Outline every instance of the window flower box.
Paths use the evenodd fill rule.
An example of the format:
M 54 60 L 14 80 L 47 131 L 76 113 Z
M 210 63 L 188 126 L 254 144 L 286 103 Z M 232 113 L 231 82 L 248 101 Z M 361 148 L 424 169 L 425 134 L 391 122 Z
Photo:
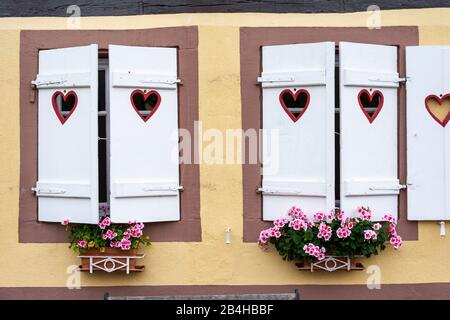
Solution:
M 145 266 L 136 266 L 136 260 L 144 257 L 144 254 L 138 254 L 138 248 L 125 251 L 118 248 L 106 248 L 103 253 L 96 249 L 90 249 L 78 256 L 81 260 L 80 271 L 89 271 L 91 274 L 95 271 L 102 271 L 109 272 L 122 271 L 127 273 L 144 271 Z
M 91 273 L 95 271 L 114 272 L 123 272 L 127 273 L 134 272 L 140 272 L 144 270 L 144 266 L 136 266 L 137 260 L 143 258 L 145 254 L 139 254 L 138 249 L 141 244 L 148 246 L 150 243 L 149 237 L 143 234 L 144 223 L 130 222 L 127 224 L 111 224 L 110 217 L 105 217 L 98 225 L 84 224 L 68 225 L 69 223 L 66 219 L 62 224 L 67 225 L 68 235 L 70 246 L 75 252 L 79 253 L 78 257 L 81 259 L 80 271 L 87 271 Z
M 358 209 L 360 215 L 356 217 L 345 217 L 344 212 L 334 208 L 328 215 L 322 212 L 315 213 L 312 218 L 308 218 L 299 207 L 292 207 L 285 216 L 275 219 L 273 227 L 261 231 L 258 242 L 263 249 L 267 249 L 269 244 L 273 244 L 284 260 L 296 261 L 297 270 L 307 270 L 312 272 L 316 270 L 334 271 L 341 270 L 363 270 L 364 266 L 356 260 L 360 257 L 369 257 L 377 254 L 386 248 L 385 241 L 389 241 L 398 250 L 402 245 L 402 240 L 396 230 L 396 219 L 389 215 L 384 215 L 385 225 L 372 220 L 371 209 L 362 207 Z

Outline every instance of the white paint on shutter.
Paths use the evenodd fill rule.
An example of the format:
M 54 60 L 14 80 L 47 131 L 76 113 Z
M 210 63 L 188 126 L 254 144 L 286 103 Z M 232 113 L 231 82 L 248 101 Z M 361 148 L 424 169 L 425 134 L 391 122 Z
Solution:
M 109 45 L 109 66 L 111 83 L 110 92 L 110 124 L 111 132 L 110 151 L 110 179 L 111 183 L 110 214 L 113 222 L 120 223 L 136 220 L 142 222 L 175 221 L 180 219 L 179 178 L 179 159 L 173 159 L 174 150 L 178 150 L 177 54 L 176 48 L 137 47 Z M 161 98 L 160 106 L 145 123 L 131 105 L 130 95 L 135 89 L 146 90 L 156 90 Z
M 406 47 L 407 89 L 407 164 L 408 200 L 408 220 L 450 220 L 450 122 L 444 127 L 433 118 L 426 108 L 425 101 L 426 97 L 430 95 L 443 96 L 450 93 L 450 46 L 420 46 L 420 47 Z
M 380 220 L 387 213 L 397 216 L 398 206 L 398 196 L 400 188 L 398 177 L 397 162 L 397 90 L 400 80 L 397 71 L 397 48 L 393 46 L 340 42 L 339 50 L 340 62 L 340 150 L 341 184 L 340 207 L 349 216 L 356 216 L 358 206 L 370 207 L 374 220 Z M 378 115 L 371 123 L 362 110 L 358 101 L 358 94 L 365 89 L 372 95 L 378 89 L 383 95 L 383 105 Z
M 335 46 L 333 42 L 268 46 L 262 48 L 263 71 L 259 81 L 262 85 L 263 104 L 262 109 L 262 126 L 264 130 L 262 160 L 263 174 L 261 191 L 263 195 L 263 220 L 271 220 L 286 214 L 287 210 L 294 205 L 299 206 L 309 215 L 318 211 L 328 210 L 334 207 L 334 78 Z M 280 94 L 284 89 L 297 90 L 304 89 L 309 92 L 310 98 L 308 107 L 299 120 L 294 122 L 280 105 Z M 278 148 L 270 143 L 270 130 L 276 130 L 278 137 Z
M 97 45 L 59 49 L 45 50 L 39 51 L 39 73 L 35 82 L 38 88 L 38 180 L 35 190 L 38 197 L 38 221 L 60 222 L 66 219 L 75 223 L 98 223 L 98 144 L 97 135 L 98 129 L 97 115 L 98 91 L 97 86 L 98 50 Z M 52 97 L 55 91 L 73 90 L 77 94 L 78 102 L 74 111 L 63 125 L 58 118 L 53 108 Z

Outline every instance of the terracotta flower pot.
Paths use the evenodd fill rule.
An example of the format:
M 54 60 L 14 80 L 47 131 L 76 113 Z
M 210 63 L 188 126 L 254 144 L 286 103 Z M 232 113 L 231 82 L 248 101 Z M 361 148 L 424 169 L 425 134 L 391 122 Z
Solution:
M 81 260 L 81 266 L 83 270 L 88 270 L 90 267 L 90 258 L 87 256 L 96 256 L 96 258 L 93 258 L 93 263 L 97 263 L 97 262 L 101 261 L 107 257 L 133 256 L 136 256 L 138 249 L 122 250 L 119 248 L 106 248 L 105 252 L 101 252 L 97 249 L 89 249 L 85 252 L 79 255 L 84 257 Z M 130 258 L 129 263 L 130 269 L 135 269 L 136 260 L 135 258 Z M 113 259 L 122 263 L 126 263 L 127 258 L 113 258 Z M 107 262 L 105 267 L 111 267 L 112 262 Z M 94 271 L 100 269 L 94 266 Z

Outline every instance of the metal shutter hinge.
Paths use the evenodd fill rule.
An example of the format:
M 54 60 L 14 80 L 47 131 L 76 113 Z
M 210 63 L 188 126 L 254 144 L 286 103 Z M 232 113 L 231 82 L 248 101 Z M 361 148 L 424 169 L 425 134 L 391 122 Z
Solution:
M 258 83 L 262 83 L 279 82 L 292 82 L 296 79 L 295 78 L 291 77 L 270 77 L 272 78 L 266 77 L 258 77 L 257 80 Z
M 147 192 L 156 191 L 183 191 L 184 189 L 184 187 L 183 186 L 180 186 L 176 187 L 153 187 L 143 188 L 142 190 Z
M 59 84 L 63 84 L 67 82 L 67 80 L 57 80 L 43 81 L 33 80 L 32 79 L 31 84 L 37 87 L 38 86 L 43 86 Z
M 62 189 L 41 189 L 37 187 L 32 187 L 31 190 L 36 194 L 65 194 L 66 192 L 66 190 Z
M 304 195 L 304 191 L 303 193 L 302 190 L 293 189 L 289 189 L 285 190 L 278 189 L 264 188 L 260 187 L 255 191 L 259 194 L 275 195 L 292 196 L 297 196 Z
M 391 187 L 369 187 L 369 190 L 371 191 L 375 191 L 392 190 L 398 190 L 407 189 L 407 185 L 401 184 L 399 184 L 399 185 Z

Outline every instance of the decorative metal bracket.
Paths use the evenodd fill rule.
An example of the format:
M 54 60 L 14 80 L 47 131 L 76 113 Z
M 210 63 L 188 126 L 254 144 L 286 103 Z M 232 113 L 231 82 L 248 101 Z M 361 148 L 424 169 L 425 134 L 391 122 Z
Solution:
M 91 256 L 81 255 L 77 257 L 80 258 L 89 259 L 89 269 L 79 269 L 82 271 L 89 271 L 89 273 L 93 273 L 96 270 L 101 270 L 109 273 L 120 270 L 124 270 L 128 275 L 132 271 L 142 271 L 144 267 L 134 267 L 137 269 L 130 269 L 130 259 L 142 259 L 146 254 L 138 254 L 134 256 L 99 256 L 93 255 Z
M 320 261 L 311 264 L 311 272 L 313 272 L 314 267 L 330 272 L 335 271 L 341 269 L 346 269 L 347 271 L 351 270 L 351 261 L 349 257 L 339 258 L 331 256 L 326 256 L 326 258 Z
M 364 266 L 360 263 L 352 263 L 352 259 L 347 257 L 326 256 L 323 260 L 310 263 L 296 263 L 297 270 L 314 272 L 314 270 L 322 270 L 330 272 L 341 270 L 351 271 L 352 270 L 364 270 Z

